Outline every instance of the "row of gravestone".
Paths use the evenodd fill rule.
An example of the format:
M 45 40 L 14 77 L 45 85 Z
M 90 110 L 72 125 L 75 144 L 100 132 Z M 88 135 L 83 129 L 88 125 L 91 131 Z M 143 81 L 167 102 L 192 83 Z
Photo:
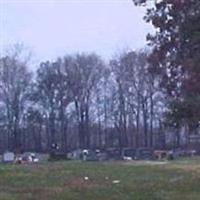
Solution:
M 37 155 L 34 153 L 28 152 L 22 153 L 24 154 L 18 155 L 17 156 L 12 152 L 8 152 L 8 151 L 4 153 L 2 157 L 2 162 L 5 163 L 15 163 L 19 164 L 28 163 L 35 163 L 39 162 L 39 158 L 35 156 Z

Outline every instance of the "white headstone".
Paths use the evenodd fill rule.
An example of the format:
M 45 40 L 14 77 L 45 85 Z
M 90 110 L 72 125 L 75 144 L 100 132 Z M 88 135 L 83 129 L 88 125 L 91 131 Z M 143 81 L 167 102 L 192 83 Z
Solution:
M 5 152 L 3 155 L 3 162 L 13 162 L 15 158 L 15 156 L 13 152 Z

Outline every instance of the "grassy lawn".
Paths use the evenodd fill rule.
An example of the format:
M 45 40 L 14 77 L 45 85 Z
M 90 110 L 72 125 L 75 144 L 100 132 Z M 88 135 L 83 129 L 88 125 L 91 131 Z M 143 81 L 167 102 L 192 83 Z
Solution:
M 86 162 L 73 162 L 69 161 L 63 162 L 59 162 L 43 163 L 35 165 L 0 165 L 0 200 L 199 200 L 200 198 L 200 157 L 199 159 L 175 161 L 163 164 L 158 163 L 140 162 L 108 162 L 104 163 Z M 89 177 L 86 181 L 84 177 Z

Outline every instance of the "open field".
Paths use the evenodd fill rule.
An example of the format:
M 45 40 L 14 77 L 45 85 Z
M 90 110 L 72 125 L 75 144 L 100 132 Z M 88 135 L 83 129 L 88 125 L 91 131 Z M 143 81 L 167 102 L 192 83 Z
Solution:
M 71 162 L 73 161 L 44 163 L 34 165 L 0 165 L 0 200 L 200 200 L 200 158 L 195 158 L 197 159 L 173 161 L 168 163 L 156 162 L 107 162 L 103 163 L 89 162 Z

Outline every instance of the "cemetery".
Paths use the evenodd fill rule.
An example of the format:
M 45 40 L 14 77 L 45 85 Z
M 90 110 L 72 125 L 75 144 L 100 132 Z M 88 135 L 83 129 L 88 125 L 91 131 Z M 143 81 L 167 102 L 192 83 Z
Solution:
M 0 0 L 0 137 L 0 200 L 200 200 L 200 0 L 36 0 Z
M 192 158 L 200 154 L 195 150 L 174 149 L 166 150 L 161 150 L 144 147 L 136 148 L 126 148 L 118 149 L 120 148 L 96 149 L 75 149 L 66 153 L 61 151 L 60 150 L 57 144 L 51 150 L 49 154 L 36 153 L 32 152 L 25 152 L 20 154 L 8 151 L 4 152 L 1 157 L 1 163 L 12 164 L 31 164 L 41 162 L 45 160 L 50 162 L 57 161 L 96 161 L 100 162 L 107 161 L 107 162 L 114 161 L 144 161 L 146 160 L 153 161 L 181 160 L 179 159 L 183 158 Z M 43 155 L 43 158 L 40 156 Z

